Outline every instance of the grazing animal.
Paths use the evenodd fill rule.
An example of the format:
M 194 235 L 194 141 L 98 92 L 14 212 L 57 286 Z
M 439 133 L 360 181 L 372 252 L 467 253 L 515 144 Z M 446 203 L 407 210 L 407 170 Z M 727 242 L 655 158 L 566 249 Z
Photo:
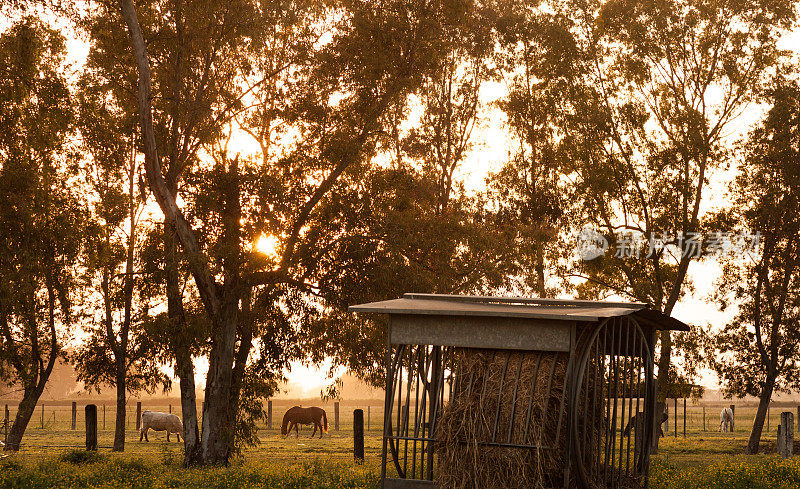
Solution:
M 152 429 L 156 431 L 167 431 L 167 443 L 172 432 L 177 435 L 179 443 L 183 429 L 181 420 L 178 415 L 160 412 L 144 411 L 142 414 L 142 420 L 140 432 L 140 442 L 143 438 L 149 442 L 147 435 L 148 430 Z
M 623 436 L 628 436 L 633 428 L 636 424 L 639 415 L 644 416 L 644 413 L 640 412 L 631 417 L 631 418 L 626 426 L 623 431 Z M 662 414 L 661 421 L 658 426 L 658 437 L 664 437 L 664 432 L 662 427 L 664 422 L 668 421 L 668 409 L 665 404 Z
M 327 433 L 328 429 L 327 417 L 325 411 L 318 407 L 303 408 L 299 406 L 294 406 L 287 411 L 283 418 L 281 429 L 281 434 L 286 437 L 294 427 L 297 437 L 299 437 L 299 425 L 314 425 L 314 430 L 311 436 L 313 438 L 319 427 L 321 439 L 323 433 Z
M 719 431 L 726 432 L 728 431 L 733 432 L 734 422 L 734 415 L 733 411 L 730 407 L 726 407 L 721 410 L 720 416 L 720 426 Z

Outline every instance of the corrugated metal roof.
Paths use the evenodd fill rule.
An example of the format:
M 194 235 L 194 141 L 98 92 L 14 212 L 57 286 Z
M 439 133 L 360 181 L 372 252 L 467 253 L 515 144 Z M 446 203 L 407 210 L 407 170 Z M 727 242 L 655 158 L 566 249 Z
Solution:
M 688 330 L 688 326 L 657 311 L 647 308 L 647 304 L 635 302 L 630 303 L 593 301 L 579 301 L 535 298 L 420 294 L 405 294 L 403 298 L 350 306 L 349 311 L 356 312 L 394 314 L 500 317 L 582 321 L 597 321 L 605 318 L 634 315 L 660 329 L 679 330 Z
M 490 303 L 523 304 L 557 305 L 564 306 L 612 307 L 621 307 L 631 309 L 642 309 L 648 307 L 648 303 L 636 302 L 620 302 L 598 301 L 544 298 L 520 297 L 484 296 L 464 295 L 435 294 L 417 293 L 405 293 L 402 298 L 417 299 L 445 300 L 461 302 Z

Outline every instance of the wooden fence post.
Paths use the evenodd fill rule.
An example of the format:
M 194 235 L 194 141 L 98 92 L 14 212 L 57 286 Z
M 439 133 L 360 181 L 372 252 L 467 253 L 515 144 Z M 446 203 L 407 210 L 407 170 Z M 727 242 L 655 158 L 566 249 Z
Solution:
M 267 427 L 268 429 L 272 429 L 273 414 L 273 402 L 272 400 L 268 400 L 267 411 Z
M 169 405 L 169 414 L 173 413 L 172 412 L 172 408 L 170 403 Z
M 106 406 L 107 405 L 103 404 L 103 430 L 106 430 Z
M 45 408 L 44 403 L 42 403 L 41 408 L 41 429 L 44 429 L 44 422 L 45 412 L 44 414 Z
M 367 431 L 371 430 L 370 429 L 371 412 L 371 408 L 372 407 L 368 406 L 367 413 Z
M 702 409 L 703 411 L 703 430 L 705 433 L 706 429 L 706 414 L 705 407 L 704 405 Z
M 136 429 L 138 432 L 141 428 L 141 402 L 137 400 L 136 411 Z
M 674 398 L 674 435 L 676 439 L 678 436 L 678 397 Z
M 734 418 L 731 423 L 731 432 L 734 432 L 735 410 L 735 404 L 731 404 L 730 407 L 733 414 L 733 418 Z
M 334 427 L 335 431 L 339 431 L 339 419 L 340 405 L 338 400 L 334 404 Z
M 683 406 L 684 410 L 683 417 L 683 437 L 686 438 L 686 432 L 687 404 L 687 400 L 685 397 L 683 400 Z
M 74 400 L 71 405 L 72 407 L 71 426 L 71 430 L 76 430 L 77 410 L 77 404 Z
M 85 419 L 86 441 L 86 450 L 90 450 L 97 451 L 97 406 L 94 404 L 89 404 L 85 406 Z
M 8 435 L 9 413 L 9 409 L 7 404 L 5 405 L 4 418 L 4 426 L 5 432 L 4 443 L 7 444 L 8 442 Z
M 357 463 L 364 463 L 364 414 L 362 409 L 354 409 L 354 426 L 353 430 L 354 434 L 354 458 Z
M 793 413 L 789 411 L 785 412 L 782 412 L 780 418 L 780 424 L 778 428 L 777 446 L 779 454 L 785 459 L 791 458 L 793 453 L 793 440 L 794 436 L 793 417 Z

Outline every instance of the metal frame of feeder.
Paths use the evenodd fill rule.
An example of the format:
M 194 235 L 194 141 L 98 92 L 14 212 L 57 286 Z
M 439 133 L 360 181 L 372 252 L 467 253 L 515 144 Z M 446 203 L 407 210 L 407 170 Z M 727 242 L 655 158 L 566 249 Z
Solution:
M 488 380 L 483 381 L 479 405 L 495 408 L 485 413 L 491 432 L 481 439 L 459 440 L 480 446 L 563 451 L 563 487 L 646 487 L 650 450 L 655 429 L 655 387 L 653 355 L 657 330 L 689 330 L 687 325 L 648 308 L 646 304 L 547 299 L 417 294 L 405 294 L 401 299 L 351 306 L 350 311 L 389 314 L 389 328 L 381 479 L 383 488 L 436 488 L 437 448 L 436 426 L 453 396 L 473 395 L 473 373 L 462 371 L 463 352 L 492 352 L 486 375 L 487 379 L 492 365 L 502 366 L 499 389 L 492 399 L 486 391 Z M 544 412 L 533 415 L 533 396 L 539 392 L 538 380 L 547 377 Z M 535 365 L 532 383 L 526 387 L 519 381 L 525 359 Z M 510 421 L 499 423 L 502 403 L 511 400 Z M 548 409 L 557 409 L 557 424 L 546 432 Z M 554 381 L 557 362 L 566 362 L 565 378 Z M 524 392 L 528 393 L 527 409 L 517 409 L 518 400 L 524 404 Z M 524 419 L 524 428 L 515 432 L 514 427 Z M 539 437 L 532 436 L 534 427 L 539 427 Z M 561 402 L 550 403 L 551 395 Z

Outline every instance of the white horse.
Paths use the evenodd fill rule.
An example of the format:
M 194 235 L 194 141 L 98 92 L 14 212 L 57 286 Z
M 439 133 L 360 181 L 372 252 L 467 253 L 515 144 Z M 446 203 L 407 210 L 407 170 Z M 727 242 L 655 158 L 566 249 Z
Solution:
M 720 426 L 719 431 L 726 432 L 728 431 L 733 432 L 734 422 L 734 415 L 733 411 L 730 407 L 726 407 L 721 410 L 720 416 Z

